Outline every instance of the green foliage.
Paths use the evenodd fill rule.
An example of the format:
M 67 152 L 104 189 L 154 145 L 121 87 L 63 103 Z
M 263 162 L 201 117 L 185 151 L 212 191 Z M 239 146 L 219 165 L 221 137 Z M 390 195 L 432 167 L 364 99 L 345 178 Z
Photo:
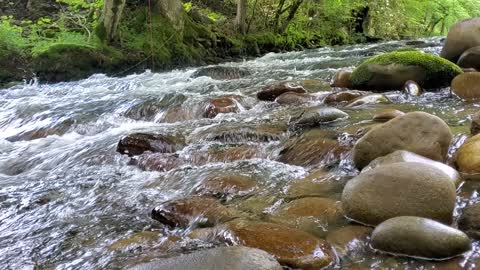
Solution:
M 23 29 L 10 23 L 10 21 L 13 17 L 2 16 L 0 19 L 0 56 L 4 55 L 8 52 L 22 53 L 27 45 L 26 40 L 22 37 Z
M 190 11 L 192 7 L 192 2 L 187 2 L 183 4 L 183 5 L 185 12 L 188 12 L 186 13 L 190 12 Z

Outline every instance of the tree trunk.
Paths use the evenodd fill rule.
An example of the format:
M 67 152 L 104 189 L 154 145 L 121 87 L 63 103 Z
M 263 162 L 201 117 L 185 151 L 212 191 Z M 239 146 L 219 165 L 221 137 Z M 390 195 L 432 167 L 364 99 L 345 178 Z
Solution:
M 303 2 L 305 0 L 295 0 L 291 5 L 289 9 L 289 12 L 287 17 L 283 24 L 281 29 L 279 29 L 280 34 L 281 33 L 284 32 L 287 28 L 289 23 L 292 21 L 295 16 L 296 13 Z
M 122 15 L 125 5 L 126 0 L 105 0 L 102 18 L 104 29 L 105 27 L 105 38 L 107 42 L 113 41 L 116 37 L 118 28 Z
M 237 11 L 236 15 L 235 24 L 236 28 L 239 33 L 244 34 L 246 33 L 246 27 L 247 7 L 247 0 L 237 0 Z
M 183 37 L 184 23 L 184 19 L 185 11 L 181 0 L 149 0 L 156 4 L 159 9 L 161 15 L 167 19 L 171 23 L 173 27 L 177 32 L 179 38 L 182 39 Z
M 284 12 L 283 7 L 285 3 L 285 0 L 280 0 L 279 4 L 278 4 L 274 19 L 273 26 L 274 31 L 277 31 L 278 29 L 280 18 L 281 16 Z

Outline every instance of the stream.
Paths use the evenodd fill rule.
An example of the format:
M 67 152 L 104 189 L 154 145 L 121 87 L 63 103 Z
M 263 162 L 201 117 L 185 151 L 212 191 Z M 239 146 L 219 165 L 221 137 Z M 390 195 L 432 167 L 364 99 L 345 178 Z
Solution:
M 332 160 L 332 155 L 325 155 L 306 165 L 279 161 L 283 143 L 296 132 L 289 129 L 277 131 L 298 114 L 299 106 L 282 106 L 273 102 L 259 102 L 255 95 L 263 86 L 282 81 L 297 82 L 318 97 L 330 90 L 329 83 L 334 74 L 342 68 L 356 66 L 368 57 L 406 47 L 406 40 L 375 44 L 331 47 L 295 52 L 271 53 L 257 59 L 218 65 L 224 67 L 248 70 L 249 74 L 238 79 L 217 80 L 207 76 L 193 77 L 198 67 L 159 73 L 148 72 L 117 78 L 96 74 L 82 81 L 51 84 L 29 83 L 0 91 L 0 269 L 119 269 L 153 257 L 167 257 L 219 244 L 191 240 L 185 235 L 195 228 L 167 229 L 150 217 L 151 210 L 165 201 L 187 196 L 204 178 L 226 173 L 257 178 L 258 188 L 247 197 L 256 205 L 244 206 L 246 198 L 227 200 L 227 204 L 240 209 L 259 209 L 260 214 L 267 214 L 284 201 L 285 193 L 291 183 L 322 167 L 333 174 L 340 185 L 357 174 L 348 152 L 342 154 L 339 160 Z M 399 92 L 386 92 L 391 104 L 375 104 L 343 109 L 350 116 L 344 123 L 323 127 L 319 132 L 338 133 L 338 140 L 348 145 L 358 128 L 370 124 L 373 115 L 386 108 L 394 108 L 404 112 L 423 111 L 437 115 L 448 123 L 457 141 L 462 141 L 469 132 L 469 117 L 479 109 L 480 103 L 466 103 L 451 97 L 448 88 L 425 94 L 420 97 L 406 97 Z M 473 250 L 462 257 L 441 263 L 388 256 L 373 252 L 366 241 L 356 241 L 342 257 L 334 269 L 458 269 L 476 269 L 480 250 L 480 242 L 474 242 Z M 166 134 L 185 138 L 186 146 L 174 154 L 181 162 L 162 171 L 148 171 L 132 165 L 129 157 L 115 151 L 119 140 L 125 136 L 137 132 Z M 234 95 L 239 109 L 237 113 L 220 114 L 213 118 L 203 118 L 204 105 L 213 98 Z M 466 182 L 458 193 L 457 208 L 477 198 L 480 183 Z M 415 43 L 420 50 L 438 55 L 442 45 L 440 38 L 431 38 Z M 242 147 L 240 158 L 221 152 L 232 147 Z M 155 236 L 147 236 L 148 241 L 137 241 L 140 232 L 155 232 Z M 327 194 L 330 199 L 340 200 L 341 188 Z M 324 227 L 325 233 L 346 225 L 338 224 Z M 310 105 L 321 104 L 313 100 Z

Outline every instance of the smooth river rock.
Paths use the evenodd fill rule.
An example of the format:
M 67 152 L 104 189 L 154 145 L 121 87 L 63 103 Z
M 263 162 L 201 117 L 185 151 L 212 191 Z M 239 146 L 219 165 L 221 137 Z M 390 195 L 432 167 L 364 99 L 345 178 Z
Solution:
M 445 44 L 440 54 L 440 56 L 449 60 L 456 63 L 461 55 L 467 50 L 476 46 L 480 46 L 480 18 L 471 18 L 459 22 L 455 24 L 451 27 L 449 31 L 446 39 Z
M 142 264 L 129 268 L 129 270 L 188 270 L 186 269 L 210 270 L 282 270 L 281 265 L 269 254 L 262 250 L 252 248 L 236 246 L 238 247 L 221 247 L 212 249 L 197 251 L 193 253 L 165 259 L 161 259 L 157 261 Z
M 375 121 L 382 122 L 386 122 L 397 117 L 405 115 L 405 113 L 401 111 L 394 109 L 386 109 L 377 113 L 373 116 L 373 120 Z
M 285 93 L 290 92 L 301 93 L 305 93 L 307 92 L 304 87 L 288 82 L 281 82 L 283 83 L 279 83 L 266 86 L 259 92 L 257 93 L 257 97 L 259 100 L 266 101 L 275 101 L 276 98 Z
M 377 167 L 389 164 L 404 162 L 415 162 L 420 163 L 431 166 L 445 173 L 454 184 L 458 186 L 462 180 L 460 175 L 457 170 L 445 164 L 424 157 L 408 151 L 402 150 L 398 150 L 390 154 L 376 159 L 371 162 L 367 167 L 363 168 L 362 173 L 373 169 Z
M 478 70 L 480 69 L 480 46 L 476 46 L 465 51 L 460 57 L 457 63 L 457 65 L 465 69 L 469 69 L 470 68 Z
M 458 222 L 458 225 L 459 229 L 465 232 L 473 238 L 478 239 L 480 239 L 480 203 L 476 203 L 463 209 L 463 212 Z
M 406 150 L 426 157 L 438 161 L 445 161 L 450 144 L 453 136 L 447 124 L 439 117 L 423 112 L 411 112 L 393 119 L 383 124 L 373 128 L 357 141 L 353 149 L 353 159 L 356 166 L 361 169 L 366 166 L 373 160 L 379 157 L 384 156 L 397 150 Z
M 394 254 L 435 260 L 447 259 L 461 254 L 471 249 L 471 242 L 467 235 L 458 230 L 430 219 L 412 216 L 402 216 L 390 219 L 382 223 L 376 227 L 372 234 L 371 241 L 372 247 L 381 251 Z
M 209 101 L 205 107 L 203 115 L 206 118 L 213 118 L 219 114 L 224 113 L 236 113 L 240 110 L 238 105 L 238 101 L 235 100 L 235 97 L 231 96 L 224 96 L 226 97 L 221 97 L 215 98 Z
M 345 88 L 349 88 L 350 86 L 350 79 L 352 72 L 353 71 L 347 70 L 339 70 L 341 71 L 337 72 L 333 78 L 331 86 L 334 87 Z
M 336 259 L 336 255 L 331 246 L 325 241 L 305 232 L 279 224 L 241 220 L 236 220 L 226 224 L 226 229 L 231 235 L 231 239 L 234 243 L 264 250 L 274 256 L 281 264 L 294 268 L 298 268 L 308 270 L 321 269 L 335 263 Z
M 449 177 L 437 168 L 420 163 L 410 162 L 403 162 L 384 165 L 362 173 L 348 182 L 345 187 L 342 194 L 342 206 L 346 216 L 353 220 L 366 225 L 376 225 L 388 219 L 399 216 L 416 216 L 430 218 L 448 224 L 452 222 L 456 198 L 456 190 L 455 186 Z
M 306 109 L 298 121 L 294 122 L 295 126 L 317 126 L 323 124 L 329 123 L 331 122 L 348 118 L 348 114 L 338 109 L 330 107 L 312 107 Z
M 193 192 L 194 194 L 212 196 L 222 198 L 232 198 L 237 197 L 244 196 L 252 192 L 257 186 L 256 180 L 249 177 L 238 175 L 226 175 L 222 176 L 217 176 L 205 179 L 195 188 Z
M 451 91 L 457 96 L 465 100 L 472 100 L 480 98 L 480 72 L 467 72 L 469 73 L 464 73 L 454 78 L 451 85 Z
M 154 153 L 172 153 L 182 148 L 184 143 L 184 139 L 179 136 L 171 136 L 159 134 L 136 133 L 123 137 L 118 143 L 116 151 L 122 154 L 127 154 L 125 155 L 132 156 L 139 155 L 143 153 L 148 151 Z
M 480 133 L 466 140 L 462 146 L 458 149 L 455 155 L 455 162 L 460 173 L 467 179 L 479 179 L 480 177 Z

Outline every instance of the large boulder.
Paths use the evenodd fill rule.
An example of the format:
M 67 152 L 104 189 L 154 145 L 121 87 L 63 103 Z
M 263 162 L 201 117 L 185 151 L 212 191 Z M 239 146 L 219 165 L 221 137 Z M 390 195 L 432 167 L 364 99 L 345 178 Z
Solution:
M 433 220 L 420 217 L 410 216 L 403 216 L 390 219 L 382 223 L 373 230 L 371 241 L 372 247 L 381 251 L 398 255 L 410 256 L 418 258 L 435 259 L 447 259 L 461 254 L 471 249 L 471 243 L 467 235 L 458 230 Z
M 444 161 L 446 157 L 453 136 L 448 126 L 443 120 L 436 116 L 422 112 L 411 112 L 393 119 L 379 126 L 373 128 L 357 141 L 353 150 L 353 158 L 356 166 L 361 169 L 366 166 L 373 160 L 379 157 L 384 156 L 397 150 L 406 150 L 437 161 Z
M 381 166 L 360 174 L 347 183 L 342 194 L 342 207 L 347 217 L 363 224 L 376 225 L 388 219 L 399 216 L 418 216 L 433 219 L 448 224 L 452 222 L 456 196 L 456 190 L 455 186 L 446 174 L 429 165 L 411 162 L 403 162 Z
M 350 80 L 352 88 L 358 89 L 375 90 L 379 91 L 386 90 L 400 90 L 408 80 L 412 80 L 416 82 L 424 89 L 431 89 L 449 86 L 453 78 L 463 72 L 459 67 L 449 61 L 428 53 L 423 53 L 419 51 L 395 51 L 397 52 L 386 53 L 369 59 L 365 61 L 352 72 Z
M 472 137 L 465 141 L 463 145 L 458 149 L 455 155 L 455 162 L 460 172 L 465 177 L 471 179 L 476 179 L 480 178 L 480 134 Z
M 476 239 L 480 239 L 480 203 L 476 203 L 463 209 L 463 212 L 458 222 L 458 225 L 459 229 L 465 232 L 472 237 Z
M 457 96 L 465 100 L 472 100 L 480 98 L 480 72 L 470 72 L 459 75 L 452 82 L 451 87 L 451 91 Z
M 227 269 L 232 270 L 282 270 L 281 266 L 271 255 L 264 251 L 252 248 L 237 246 L 239 247 L 221 247 L 207 250 L 197 251 L 193 253 L 137 265 L 128 269 L 131 270 L 183 270 L 187 269 L 218 270 L 223 270 Z
M 457 23 L 450 28 L 445 44 L 440 54 L 440 56 L 453 62 L 457 62 L 459 58 L 465 51 L 469 49 L 480 45 L 480 18 L 473 18 L 464 20 Z
M 478 70 L 480 69 L 480 46 L 476 46 L 465 51 L 460 57 L 457 63 L 457 65 L 461 67 L 462 68 L 467 69 L 472 68 Z
M 336 254 L 327 242 L 308 233 L 282 225 L 272 223 L 238 220 L 226 224 L 226 232 L 231 234 L 231 238 L 234 243 L 260 249 L 272 254 L 281 264 L 294 268 L 307 269 L 322 269 L 333 264 L 336 260 Z
M 408 151 L 402 150 L 398 150 L 390 154 L 376 159 L 371 162 L 367 167 L 363 168 L 362 173 L 373 169 L 377 167 L 382 166 L 389 164 L 404 162 L 414 162 L 421 163 L 427 165 L 433 166 L 440 171 L 444 172 L 455 185 L 459 185 L 461 181 L 461 177 L 459 173 L 453 168 L 445 164 L 424 157 Z

